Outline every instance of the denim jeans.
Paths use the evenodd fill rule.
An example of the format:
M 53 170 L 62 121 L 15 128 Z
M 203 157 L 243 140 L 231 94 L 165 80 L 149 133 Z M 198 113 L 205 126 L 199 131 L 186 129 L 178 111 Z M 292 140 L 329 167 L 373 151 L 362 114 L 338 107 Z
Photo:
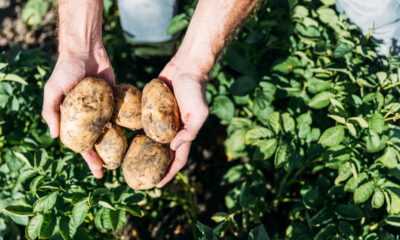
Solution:
M 165 42 L 171 40 L 173 37 L 167 34 L 167 30 L 175 13 L 176 7 L 176 0 L 118 0 L 118 4 L 121 23 L 125 36 L 129 40 L 136 43 L 152 43 Z
M 344 12 L 350 17 L 350 21 L 358 25 L 364 34 L 371 32 L 373 37 L 381 43 L 379 50 L 380 54 L 385 55 L 389 54 L 395 55 L 399 55 L 400 45 L 400 0 L 337 0 L 337 10 L 340 12 Z

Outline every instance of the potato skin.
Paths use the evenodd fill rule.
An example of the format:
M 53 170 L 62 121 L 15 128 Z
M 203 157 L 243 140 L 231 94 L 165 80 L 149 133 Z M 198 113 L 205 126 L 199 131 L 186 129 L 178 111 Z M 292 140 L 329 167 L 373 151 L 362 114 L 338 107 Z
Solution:
M 137 89 L 133 86 L 129 84 L 119 84 L 114 89 L 114 98 L 115 100 L 114 111 L 112 119 L 113 122 L 118 125 L 129 129 L 134 130 L 142 129 L 141 112 L 141 101 L 142 95 L 141 91 Z
M 92 149 L 95 142 L 102 133 L 102 131 L 105 125 L 111 118 L 113 110 L 113 99 L 112 90 L 108 83 L 100 78 L 86 77 L 66 96 L 61 107 L 60 136 L 61 141 L 69 148 L 76 152 L 86 152 Z
M 138 135 L 133 139 L 124 159 L 123 166 L 123 171 L 125 180 L 132 189 L 139 190 L 151 189 L 157 185 L 163 178 L 173 158 L 173 153 L 167 145 L 156 142 L 144 135 Z
M 94 146 L 95 146 L 96 151 L 103 161 L 106 168 L 113 170 L 119 167 L 124 157 L 127 147 L 127 141 L 125 136 L 122 130 L 119 126 L 108 123 L 105 128 L 103 133 L 97 141 Z
M 175 98 L 172 92 L 164 81 L 158 79 L 154 79 L 144 87 L 142 97 L 142 103 L 141 107 L 142 111 L 142 120 L 143 128 L 147 136 L 156 141 L 162 143 L 170 143 L 180 129 L 179 109 Z

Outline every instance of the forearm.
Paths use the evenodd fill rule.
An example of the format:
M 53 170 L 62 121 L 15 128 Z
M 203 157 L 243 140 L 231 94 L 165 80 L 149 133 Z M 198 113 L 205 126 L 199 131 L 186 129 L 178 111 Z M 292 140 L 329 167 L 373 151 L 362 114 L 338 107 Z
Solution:
M 58 15 L 59 13 L 59 32 L 58 30 L 59 45 L 58 50 L 60 54 L 88 54 L 96 45 L 101 44 L 102 34 L 102 19 L 103 0 L 59 0 Z
M 225 45 L 228 38 L 249 14 L 258 2 L 258 0 L 199 0 L 199 1 L 183 41 L 179 49 L 174 58 L 175 64 L 188 69 L 195 74 L 206 75 L 210 70 L 214 64 L 219 53 Z

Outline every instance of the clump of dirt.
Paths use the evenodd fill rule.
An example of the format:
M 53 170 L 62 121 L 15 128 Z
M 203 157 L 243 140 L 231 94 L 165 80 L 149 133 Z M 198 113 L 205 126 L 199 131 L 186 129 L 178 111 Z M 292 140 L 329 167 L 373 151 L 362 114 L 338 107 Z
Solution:
M 11 48 L 12 46 L 17 45 L 24 49 L 39 47 L 47 52 L 56 53 L 56 25 L 57 19 L 56 12 L 54 8 L 47 12 L 38 26 L 27 26 L 19 17 L 22 11 L 23 4 L 21 0 L 0 0 L 0 50 L 6 50 Z

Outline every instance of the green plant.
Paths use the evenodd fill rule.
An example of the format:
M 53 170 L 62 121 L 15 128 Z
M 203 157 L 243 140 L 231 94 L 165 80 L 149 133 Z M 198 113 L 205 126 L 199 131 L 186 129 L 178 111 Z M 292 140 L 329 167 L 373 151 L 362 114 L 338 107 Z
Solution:
M 343 15 L 338 16 L 333 8 L 336 1 L 271 1 L 261 6 L 237 36 L 211 74 L 212 81 L 207 90 L 212 112 L 227 126 L 228 138 L 225 143 L 228 160 L 238 161 L 224 176 L 222 184 L 231 188 L 225 198 L 226 212 L 214 214 L 213 220 L 218 223 L 212 231 L 219 236 L 243 238 L 252 227 L 279 213 L 288 219 L 286 230 L 274 222 L 269 230 L 276 239 L 396 239 L 400 222 L 399 127 L 396 122 L 400 105 L 397 86 L 400 80 L 399 61 L 395 57 L 381 58 L 374 52 L 375 42 L 368 36 L 362 36 L 354 25 L 349 24 Z

